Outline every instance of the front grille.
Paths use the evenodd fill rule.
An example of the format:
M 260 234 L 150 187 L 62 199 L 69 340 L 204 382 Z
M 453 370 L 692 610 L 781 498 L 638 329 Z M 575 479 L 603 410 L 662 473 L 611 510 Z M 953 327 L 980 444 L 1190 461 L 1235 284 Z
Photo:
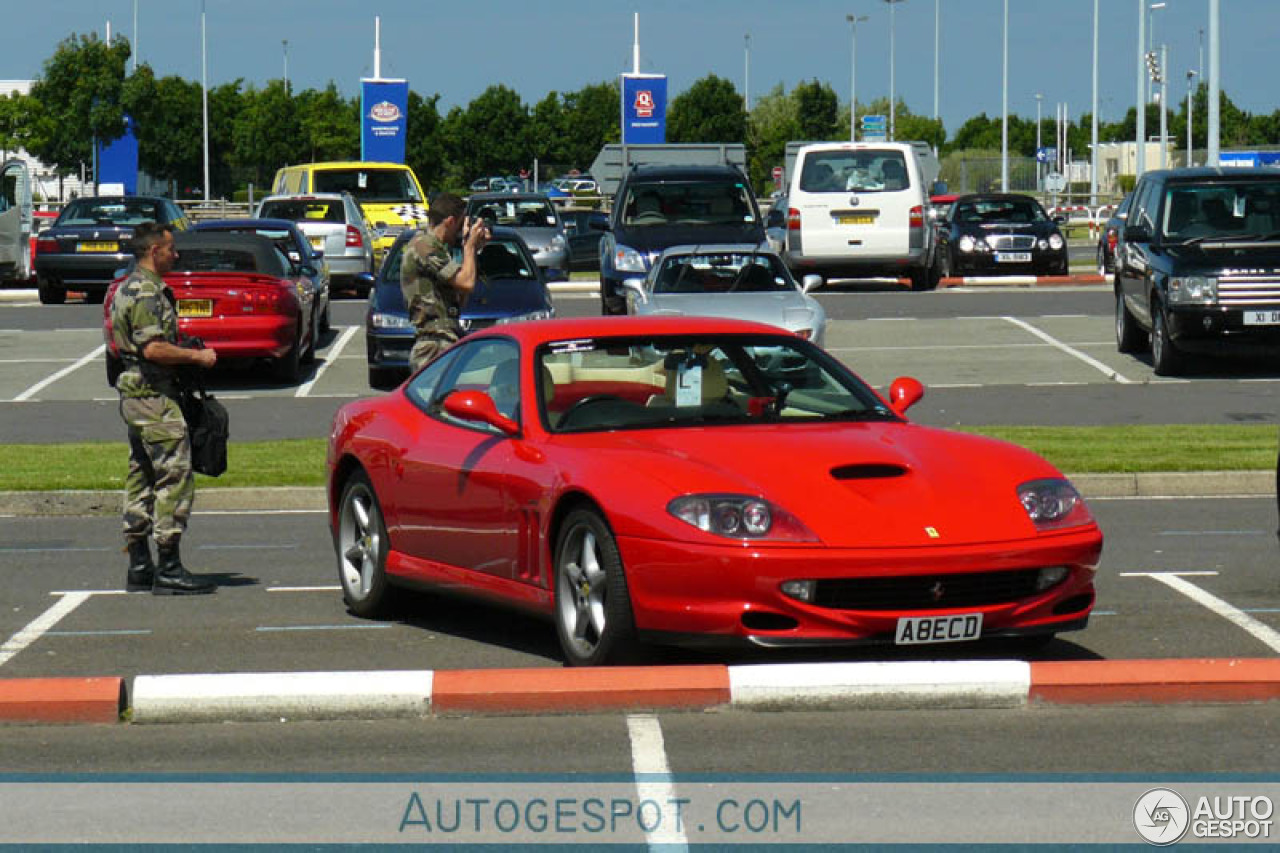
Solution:
M 460 325 L 465 332 L 473 332 L 488 328 L 496 324 L 496 318 L 461 318 Z
M 989 235 L 985 238 L 988 245 L 994 250 L 1029 250 L 1033 248 L 1037 239 L 1033 236 L 1005 235 Z
M 934 575 L 832 579 L 817 581 L 814 602 L 818 606 L 836 609 L 872 611 L 891 610 L 935 610 L 999 604 L 1015 601 L 1035 594 L 1038 569 Z
M 1274 272 L 1260 274 L 1233 274 L 1220 277 L 1218 284 L 1219 303 L 1224 306 L 1240 307 L 1280 303 L 1280 278 Z

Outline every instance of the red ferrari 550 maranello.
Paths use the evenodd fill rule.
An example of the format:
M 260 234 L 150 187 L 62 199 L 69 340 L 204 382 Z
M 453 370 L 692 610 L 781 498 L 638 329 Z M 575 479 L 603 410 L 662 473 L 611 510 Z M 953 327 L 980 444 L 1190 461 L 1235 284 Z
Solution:
M 1083 499 L 1058 470 L 1034 453 L 1000 441 L 913 424 L 903 414 L 924 393 L 919 381 L 900 377 L 885 400 L 820 348 L 776 328 L 731 320 L 687 317 L 613 317 L 509 324 L 473 334 L 440 356 L 390 395 L 347 403 L 334 417 L 327 460 L 331 524 L 344 598 L 355 615 L 382 613 L 400 584 L 471 594 L 551 616 L 569 664 L 590 665 L 629 659 L 640 643 L 745 644 L 768 647 L 859 643 L 924 644 L 1007 637 L 1036 641 L 1085 627 L 1095 599 L 1093 579 L 1103 537 Z

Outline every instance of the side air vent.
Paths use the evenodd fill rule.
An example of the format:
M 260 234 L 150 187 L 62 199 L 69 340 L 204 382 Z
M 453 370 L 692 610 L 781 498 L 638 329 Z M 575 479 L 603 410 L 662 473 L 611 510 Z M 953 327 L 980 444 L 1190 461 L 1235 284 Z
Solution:
M 900 477 L 908 473 L 908 469 L 901 465 L 884 463 L 866 463 L 838 466 L 830 470 L 834 479 L 841 480 L 885 479 Z

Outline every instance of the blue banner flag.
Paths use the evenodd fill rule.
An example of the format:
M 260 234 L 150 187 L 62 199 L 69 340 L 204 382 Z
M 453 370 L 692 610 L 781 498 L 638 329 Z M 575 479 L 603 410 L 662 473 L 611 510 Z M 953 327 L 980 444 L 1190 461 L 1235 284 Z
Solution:
M 361 116 L 361 160 L 366 161 L 404 163 L 406 146 L 408 85 L 406 80 L 362 79 Z
M 649 75 L 623 74 L 622 79 L 622 144 L 665 144 L 665 133 L 667 98 L 667 79 L 665 75 Z

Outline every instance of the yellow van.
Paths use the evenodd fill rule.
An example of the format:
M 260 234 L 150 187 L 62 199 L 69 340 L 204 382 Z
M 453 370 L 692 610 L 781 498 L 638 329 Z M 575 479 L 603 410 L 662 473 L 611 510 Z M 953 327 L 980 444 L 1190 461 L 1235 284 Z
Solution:
M 375 233 L 374 250 L 375 264 L 379 263 L 402 229 L 426 225 L 428 204 L 420 183 L 411 168 L 405 164 L 384 162 L 336 161 L 292 165 L 278 169 L 271 190 L 272 194 L 298 195 L 312 192 L 348 192 L 357 200 Z

